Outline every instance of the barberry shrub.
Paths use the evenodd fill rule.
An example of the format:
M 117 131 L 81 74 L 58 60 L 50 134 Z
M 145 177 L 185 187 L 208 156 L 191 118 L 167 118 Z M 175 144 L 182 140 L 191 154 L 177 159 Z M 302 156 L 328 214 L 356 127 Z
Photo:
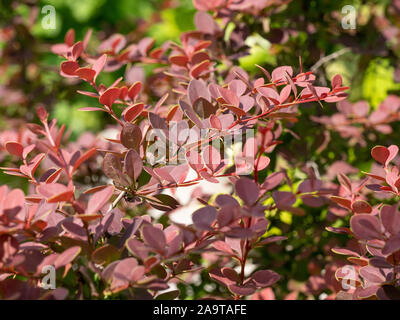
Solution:
M 73 29 L 66 34 L 64 43 L 52 46 L 52 52 L 61 56 L 60 75 L 68 81 L 80 81 L 85 88 L 76 93 L 92 98 L 93 105 L 82 108 L 81 112 L 103 112 L 115 120 L 114 135 L 99 140 L 88 136 L 69 143 L 64 124 L 59 126 L 42 105 L 36 111 L 38 122 L 27 124 L 28 131 L 19 141 L 7 141 L 5 148 L 18 165 L 2 168 L 4 173 L 29 181 L 28 193 L 2 185 L 0 194 L 0 297 L 8 299 L 122 298 L 137 299 L 175 299 L 181 295 L 177 285 L 204 274 L 220 288 L 212 297 L 235 299 L 263 296 L 280 278 L 279 274 L 260 264 L 254 272 L 247 272 L 246 267 L 254 249 L 285 240 L 285 235 L 267 235 L 272 223 L 268 217 L 279 209 L 302 217 L 306 212 L 295 204 L 300 198 L 307 206 L 318 207 L 328 201 L 328 192 L 322 188 L 322 182 L 311 173 L 296 191 L 285 171 L 271 172 L 269 165 L 273 154 L 287 125 L 297 121 L 297 110 L 305 103 L 325 104 L 342 101 L 346 95 L 340 74 L 332 78 L 331 88 L 314 85 L 316 77 L 312 72 L 304 70 L 300 59 L 298 67 L 280 66 L 270 72 L 258 65 L 261 76 L 254 78 L 235 65 L 235 57 L 226 55 L 222 30 L 214 18 L 238 12 L 256 14 L 261 10 L 257 1 L 230 2 L 218 1 L 193 1 L 199 11 L 195 17 L 196 31 L 182 33 L 179 43 L 167 42 L 156 48 L 154 40 L 148 38 L 129 44 L 125 36 L 116 33 L 89 51 L 91 31 L 80 41 L 76 41 Z M 346 196 L 332 196 L 330 200 L 354 212 L 350 229 L 330 228 L 331 231 L 352 233 L 374 258 L 367 258 L 367 251 L 333 250 L 354 256 L 361 267 L 352 298 L 391 297 L 396 284 L 396 263 L 398 259 L 398 231 L 395 226 L 397 208 L 388 206 L 381 207 L 379 219 L 367 202 L 356 198 L 364 184 L 354 190 L 346 177 L 340 175 L 340 181 L 350 194 Z M 204 181 L 214 184 L 226 183 L 232 192 L 211 197 L 196 196 L 200 207 L 193 212 L 186 210 L 190 224 L 172 218 L 182 206 L 177 196 L 181 189 L 197 185 Z M 386 177 L 371 176 L 387 182 L 388 186 L 370 185 L 372 189 L 397 194 L 397 169 L 387 167 L 397 152 L 396 147 L 376 147 L 372 156 L 385 166 Z M 108 84 L 100 83 L 101 74 L 118 70 L 126 66 L 127 73 Z M 50 266 L 55 273 L 55 290 L 47 290 L 43 277 Z M 146 65 L 154 74 L 146 80 L 134 64 Z M 288 186 L 285 192 L 276 188 L 285 181 Z M 157 217 L 149 214 L 151 209 L 161 213 Z M 370 280 L 372 287 L 361 282 Z M 216 11 L 213 17 L 206 10 Z M 235 141 L 241 142 L 239 149 Z

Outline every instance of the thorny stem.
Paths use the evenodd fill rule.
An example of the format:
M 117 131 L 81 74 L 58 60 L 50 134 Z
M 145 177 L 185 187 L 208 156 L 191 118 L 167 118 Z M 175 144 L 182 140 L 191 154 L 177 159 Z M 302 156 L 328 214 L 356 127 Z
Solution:
M 111 205 L 109 209 L 106 214 L 107 214 L 113 210 L 118 204 L 121 199 L 123 198 L 126 193 L 126 191 L 122 191 L 114 201 Z

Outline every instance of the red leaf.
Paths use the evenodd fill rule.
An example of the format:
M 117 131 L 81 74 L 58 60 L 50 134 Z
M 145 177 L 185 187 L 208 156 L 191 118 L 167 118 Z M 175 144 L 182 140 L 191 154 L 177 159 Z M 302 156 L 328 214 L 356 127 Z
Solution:
M 197 78 L 199 77 L 210 67 L 211 63 L 209 60 L 206 60 L 196 65 L 190 70 L 190 74 L 193 78 Z
M 383 226 L 384 226 L 385 230 L 389 232 L 393 235 L 399 234 L 400 232 L 400 214 L 397 209 L 397 205 L 391 205 L 393 206 L 385 205 L 381 208 L 380 214 L 380 218 Z
M 331 84 L 332 82 L 332 87 L 333 89 L 339 87 L 343 86 L 342 85 L 342 79 L 341 75 L 338 74 L 336 75 L 332 78 Z
M 126 154 L 124 161 L 124 166 L 125 170 L 129 177 L 130 177 L 136 181 L 137 177 L 138 178 L 142 171 L 143 165 L 142 158 L 141 160 L 140 156 L 136 150 L 130 149 Z
M 72 54 L 72 58 L 75 62 L 77 60 L 83 51 L 83 45 L 82 41 L 78 41 L 78 42 L 74 44 L 71 51 Z
M 172 65 L 173 64 L 183 67 L 187 67 L 186 66 L 188 62 L 188 58 L 186 56 L 182 55 L 174 55 L 169 57 L 169 61 Z
M 74 171 L 85 161 L 92 157 L 97 151 L 97 149 L 96 148 L 92 148 L 87 151 L 82 155 L 78 158 L 74 165 L 73 170 Z
M 238 195 L 244 202 L 246 204 L 251 206 L 252 205 L 257 201 L 259 194 L 259 189 L 256 183 L 253 181 L 247 178 L 241 178 L 235 182 L 235 190 Z

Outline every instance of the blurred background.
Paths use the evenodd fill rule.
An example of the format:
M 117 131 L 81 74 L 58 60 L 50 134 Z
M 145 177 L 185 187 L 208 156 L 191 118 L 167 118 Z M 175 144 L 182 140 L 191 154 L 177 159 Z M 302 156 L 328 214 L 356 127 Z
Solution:
M 266 2 L 266 8 L 257 16 L 241 11 L 226 25 L 221 21 L 223 36 L 232 65 L 238 65 L 252 75 L 260 74 L 257 64 L 271 71 L 279 65 L 291 65 L 299 73 L 301 56 L 303 69 L 315 71 L 320 85 L 327 85 L 335 74 L 342 74 L 345 84 L 350 87 L 348 101 L 337 106 L 325 103 L 324 110 L 315 104 L 299 108 L 299 121 L 290 125 L 291 134 L 283 135 L 283 144 L 272 158 L 271 169 L 287 168 L 291 178 L 300 180 L 306 177 L 301 167 L 306 163 L 311 163 L 321 177 L 336 178 L 332 166 L 342 164 L 341 171 L 359 178 L 360 170 L 369 171 L 372 164 L 370 149 L 377 144 L 387 145 L 399 143 L 400 49 L 400 0 L 341 1 L 321 0 L 262 1 Z M 195 30 L 194 17 L 196 10 L 191 0 L 62 0 L 44 1 L 22 0 L 18 1 L 2 0 L 0 6 L 0 165 L 5 166 L 12 161 L 3 151 L 5 141 L 14 140 L 24 131 L 23 123 L 36 121 L 34 112 L 37 105 L 42 104 L 59 122 L 67 125 L 71 141 L 75 141 L 86 131 L 96 134 L 113 123 L 106 114 L 93 112 L 79 112 L 79 108 L 93 105 L 93 99 L 77 94 L 76 89 L 90 89 L 78 81 L 70 82 L 58 74 L 59 64 L 63 59 L 51 52 L 51 45 L 64 42 L 64 35 L 73 27 L 77 39 L 82 39 L 90 28 L 94 31 L 88 48 L 94 51 L 103 40 L 116 33 L 125 35 L 129 43 L 136 43 L 144 37 L 152 37 L 158 47 L 168 40 L 179 42 L 181 32 Z M 285 211 L 279 215 L 271 234 L 284 234 L 290 237 L 285 249 L 271 246 L 270 250 L 259 252 L 258 260 L 287 278 L 274 294 L 281 299 L 291 292 L 298 292 L 302 298 L 319 297 L 334 290 L 321 279 L 321 270 L 335 259 L 329 249 L 332 242 L 346 240 L 324 231 L 324 226 L 331 225 L 339 226 L 348 224 L 348 220 L 332 213 L 328 207 L 307 209 L 307 215 L 301 218 Z M 111 84 L 118 76 L 122 76 L 134 66 L 144 80 L 153 77 L 153 67 L 138 63 L 101 75 L 100 82 Z M 54 29 L 43 29 L 42 20 L 47 14 L 41 10 L 48 4 L 55 8 L 56 24 Z M 347 13 L 342 11 L 347 4 L 355 8 L 356 24 L 354 29 L 344 29 L 342 23 Z M 201 297 L 207 290 L 199 283 L 182 289 L 190 299 Z M 26 188 L 24 179 L 14 178 L 0 173 L 0 184 L 7 184 L 13 187 Z M 156 92 L 150 91 L 148 103 L 160 99 Z

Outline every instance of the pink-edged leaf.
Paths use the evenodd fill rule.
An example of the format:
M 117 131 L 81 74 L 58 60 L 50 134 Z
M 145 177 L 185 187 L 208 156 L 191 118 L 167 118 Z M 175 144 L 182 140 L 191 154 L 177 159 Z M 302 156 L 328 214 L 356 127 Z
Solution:
M 197 172 L 198 172 L 205 167 L 204 166 L 202 158 L 200 154 L 193 150 L 186 152 L 186 158 L 190 167 Z
M 218 90 L 221 96 L 225 102 L 226 104 L 239 108 L 239 106 L 240 102 L 238 97 L 235 92 L 232 91 L 228 89 L 220 87 L 218 87 Z
M 390 240 L 387 240 L 382 250 L 382 254 L 387 255 L 388 255 L 397 251 L 400 250 L 400 235 L 398 234 L 388 239 Z
M 257 88 L 257 91 L 263 96 L 268 99 L 275 105 L 279 105 L 280 103 L 280 96 L 278 92 L 271 88 L 267 87 L 259 87 L 261 88 Z
M 72 29 L 69 29 L 65 35 L 64 40 L 65 44 L 69 46 L 72 46 L 74 44 L 75 40 L 75 33 L 74 29 L 70 28 Z
M 290 85 L 286 85 L 281 91 L 279 95 L 279 103 L 282 104 L 288 99 L 292 90 L 292 87 Z
M 211 62 L 208 60 L 204 60 L 206 61 L 203 61 L 191 68 L 190 72 L 190 76 L 194 78 L 198 78 L 204 74 L 209 68 L 211 66 Z
M 90 214 L 95 213 L 97 213 L 110 199 L 114 192 L 114 186 L 108 186 L 95 193 L 89 200 L 86 212 Z
M 241 80 L 239 80 L 235 79 L 230 82 L 228 87 L 230 88 L 228 89 L 235 93 L 238 97 L 242 96 L 246 91 L 247 87 L 245 83 Z
M 225 267 L 221 269 L 221 273 L 227 278 L 234 282 L 234 283 L 238 283 L 240 282 L 240 278 L 237 272 L 233 269 L 229 267 Z
M 220 269 L 211 269 L 209 273 L 211 279 L 215 280 L 216 281 L 225 286 L 232 285 L 236 283 L 236 282 L 230 279 L 223 274 Z
M 275 82 L 279 81 L 279 82 L 285 79 L 285 75 L 288 74 L 291 78 L 293 75 L 293 71 L 292 67 L 288 66 L 282 66 L 273 70 L 272 75 L 271 73 L 272 79 Z
M 206 206 L 195 211 L 192 216 L 192 219 L 195 227 L 200 230 L 210 230 L 212 224 L 215 220 L 217 216 L 217 212 L 215 208 L 211 206 Z
M 13 189 L 6 195 L 3 204 L 3 208 L 2 208 L 4 215 L 8 218 L 5 220 L 11 221 L 16 218 L 23 221 L 24 217 L 25 197 L 24 192 L 20 189 Z
M 149 121 L 153 129 L 169 130 L 168 129 L 168 128 L 165 120 L 155 113 L 151 112 L 149 112 L 148 115 Z
M 124 168 L 129 177 L 130 177 L 135 180 L 138 178 L 142 171 L 143 167 L 143 162 L 138 152 L 132 149 L 131 149 L 126 153 L 124 161 Z
M 97 78 L 100 73 L 103 69 L 106 63 L 107 57 L 107 55 L 105 54 L 103 54 L 95 61 L 92 67 L 92 68 L 95 72 L 95 74 L 93 78 L 93 81 L 96 81 Z
M 79 41 L 73 45 L 71 50 L 72 58 L 75 62 L 77 60 L 82 53 L 83 51 L 83 45 L 82 41 Z
M 139 147 L 142 140 L 142 133 L 140 128 L 136 125 L 132 123 L 126 123 L 123 128 L 121 132 L 120 138 L 122 145 L 129 149 L 139 150 Z
M 137 96 L 139 94 L 142 87 L 142 83 L 140 81 L 136 81 L 136 82 L 132 84 L 128 91 L 128 97 L 133 101 Z
M 225 242 L 220 240 L 218 240 L 212 243 L 213 247 L 217 250 L 220 251 L 229 255 L 233 255 L 235 254 L 231 247 Z
M 356 200 L 352 205 L 352 210 L 356 213 L 370 213 L 372 212 L 372 208 L 366 201 L 362 200 Z
M 201 177 L 209 182 L 214 183 L 219 183 L 218 179 L 217 179 L 211 174 L 207 171 L 203 170 L 205 171 L 200 171 L 200 175 Z
M 360 275 L 366 280 L 371 283 L 378 283 L 378 284 L 386 281 L 385 277 L 380 271 L 378 268 L 375 268 L 371 266 L 367 266 L 362 268 L 359 270 Z
M 147 244 L 151 247 L 158 251 L 164 252 L 166 248 L 166 239 L 163 231 L 158 228 L 154 227 L 150 225 L 144 225 L 142 229 L 142 235 L 145 242 Z
M 267 191 L 273 189 L 281 183 L 285 177 L 285 174 L 282 172 L 277 172 L 272 174 L 267 177 L 262 185 L 262 189 L 263 189 Z
M 91 158 L 97 151 L 97 150 L 95 147 L 90 149 L 80 156 L 77 160 L 74 165 L 73 170 L 74 171 L 85 161 Z
M 267 287 L 272 285 L 279 281 L 280 277 L 277 273 L 270 270 L 260 270 L 258 271 L 257 271 L 251 275 L 251 278 L 257 287 Z
M 341 173 L 339 173 L 337 177 L 339 182 L 347 191 L 352 192 L 352 185 L 350 180 L 345 174 Z
M 104 105 L 105 105 L 110 108 L 111 108 L 112 104 L 119 98 L 120 93 L 120 89 L 116 87 L 112 87 L 103 92 L 99 98 L 99 102 Z
M 398 153 L 399 149 L 396 145 L 392 145 L 388 147 L 389 155 L 385 162 L 385 166 L 387 166 L 390 162 L 391 161 L 395 158 Z

